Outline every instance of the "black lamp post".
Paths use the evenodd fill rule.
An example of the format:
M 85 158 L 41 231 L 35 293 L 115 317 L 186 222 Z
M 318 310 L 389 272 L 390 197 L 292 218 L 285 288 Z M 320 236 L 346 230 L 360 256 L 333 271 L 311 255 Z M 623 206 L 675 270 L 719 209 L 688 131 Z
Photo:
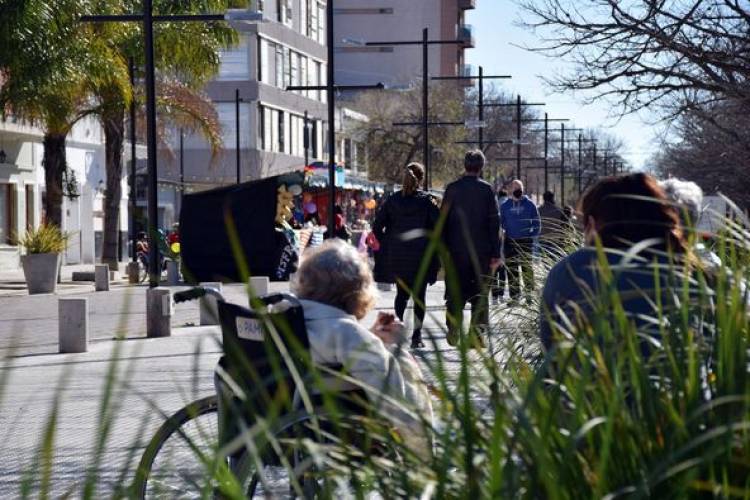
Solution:
M 425 27 L 422 31 L 422 40 L 394 41 L 385 41 L 365 42 L 364 45 L 369 46 L 400 46 L 421 45 L 422 49 L 422 119 L 421 117 L 423 158 L 425 169 L 425 174 L 424 185 L 425 189 L 429 189 L 429 182 L 431 175 L 431 171 L 430 166 L 431 162 L 429 144 L 429 129 L 431 125 L 429 118 L 429 54 L 428 49 L 430 45 L 447 45 L 449 44 L 460 45 L 466 44 L 464 40 L 457 39 L 449 40 L 429 40 L 429 30 Z

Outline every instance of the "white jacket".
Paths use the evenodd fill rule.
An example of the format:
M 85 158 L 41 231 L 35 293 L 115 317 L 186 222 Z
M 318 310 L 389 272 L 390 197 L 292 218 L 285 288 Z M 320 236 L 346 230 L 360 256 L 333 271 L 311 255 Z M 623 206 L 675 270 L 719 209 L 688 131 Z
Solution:
M 396 346 L 387 347 L 380 339 L 360 324 L 355 317 L 340 309 L 314 301 L 300 300 L 303 307 L 312 360 L 315 364 L 341 364 L 350 376 L 361 382 L 371 403 L 378 406 L 384 415 L 403 431 L 402 436 L 408 440 L 415 432 L 422 436 L 422 441 L 426 436 L 420 417 L 431 424 L 432 412 L 430 397 L 418 365 L 408 352 Z M 409 412 L 383 401 L 383 395 L 403 403 Z M 414 442 L 415 447 L 421 448 L 428 444 Z

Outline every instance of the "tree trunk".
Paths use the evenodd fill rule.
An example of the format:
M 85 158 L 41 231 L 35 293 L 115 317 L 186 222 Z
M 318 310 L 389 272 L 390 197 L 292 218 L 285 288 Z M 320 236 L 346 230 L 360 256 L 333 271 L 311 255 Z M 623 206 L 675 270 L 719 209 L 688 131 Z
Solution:
M 106 186 L 103 205 L 104 219 L 102 245 L 102 262 L 108 265 L 111 270 L 118 270 L 118 252 L 120 237 L 119 229 L 120 207 L 122 192 L 121 188 L 122 174 L 122 160 L 124 137 L 124 109 L 117 109 L 107 114 L 102 120 L 103 124 L 105 140 L 105 154 Z
M 48 132 L 44 135 L 43 142 L 44 151 L 42 164 L 45 172 L 45 183 L 46 193 L 44 202 L 45 218 L 45 222 L 55 225 L 62 229 L 63 178 L 63 175 L 66 169 L 66 134 L 62 133 L 54 133 Z

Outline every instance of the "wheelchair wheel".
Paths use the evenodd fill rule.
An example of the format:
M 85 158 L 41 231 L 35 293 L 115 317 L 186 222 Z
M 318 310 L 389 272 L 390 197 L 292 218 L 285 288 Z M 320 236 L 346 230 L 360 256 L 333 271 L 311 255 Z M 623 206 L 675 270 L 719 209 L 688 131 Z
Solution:
M 348 459 L 345 466 L 335 463 L 343 457 L 339 455 L 338 459 L 332 459 L 326 447 L 332 444 L 330 436 L 339 435 L 342 428 L 350 435 L 346 440 L 351 443 L 352 434 L 362 433 L 356 420 L 338 417 L 335 425 L 321 407 L 313 412 L 321 433 L 315 431 L 316 426 L 310 413 L 302 410 L 285 416 L 269 431 L 273 437 L 255 457 L 246 452 L 242 454 L 234 471 L 248 498 L 268 498 L 281 499 L 301 498 L 308 499 L 317 498 L 356 497 L 361 487 L 355 489 L 350 469 L 352 465 Z M 314 457 L 306 445 L 314 441 L 316 451 Z
M 134 497 L 144 499 L 182 499 L 211 497 L 213 491 L 210 479 L 211 464 L 218 448 L 218 405 L 216 396 L 211 396 L 195 401 L 185 406 L 164 422 L 149 443 L 140 460 L 133 485 Z

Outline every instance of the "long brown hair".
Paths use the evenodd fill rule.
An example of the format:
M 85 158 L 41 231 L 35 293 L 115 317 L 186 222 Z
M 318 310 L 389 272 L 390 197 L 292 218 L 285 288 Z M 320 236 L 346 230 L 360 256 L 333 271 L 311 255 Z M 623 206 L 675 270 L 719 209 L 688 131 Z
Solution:
M 412 162 L 406 166 L 403 179 L 402 192 L 406 195 L 413 195 L 418 191 L 424 178 L 425 169 L 420 163 Z
M 604 178 L 585 193 L 579 204 L 579 209 L 583 216 L 584 222 L 588 223 L 590 217 L 595 221 L 597 233 L 603 245 L 610 248 L 625 248 L 635 243 L 649 239 L 660 239 L 663 243 L 658 246 L 661 250 L 685 253 L 688 247 L 680 226 L 678 211 L 670 203 L 664 191 L 653 177 L 641 172 L 624 176 Z

